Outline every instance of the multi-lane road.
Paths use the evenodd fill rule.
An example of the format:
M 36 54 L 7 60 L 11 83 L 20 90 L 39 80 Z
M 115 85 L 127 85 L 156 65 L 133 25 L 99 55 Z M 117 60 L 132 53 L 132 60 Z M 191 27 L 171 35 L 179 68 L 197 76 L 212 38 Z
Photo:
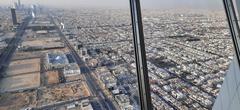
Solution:
M 86 79 L 86 81 L 93 96 L 97 97 L 95 98 L 91 98 L 94 99 L 98 104 L 99 102 L 101 109 L 99 110 L 117 110 L 116 104 L 112 104 L 114 103 L 108 99 L 107 96 L 106 96 L 98 85 L 96 81 L 91 74 L 92 74 L 91 70 L 84 61 L 80 58 L 78 54 L 65 37 L 65 36 L 59 28 L 57 28 L 59 35 L 70 50 L 75 59 L 80 67 L 82 72 Z M 16 50 L 22 39 L 22 37 L 25 32 L 25 30 L 31 20 L 31 17 L 26 17 L 20 25 L 14 37 L 9 43 L 4 52 L 1 54 L 0 59 L 0 72 L 1 74 L 4 70 L 5 72 L 5 68 L 9 63 L 10 62 L 13 55 Z M 51 16 L 48 16 L 51 18 L 51 22 L 55 24 L 55 26 L 57 26 Z
M 106 95 L 103 92 L 98 85 L 96 81 L 91 74 L 92 74 L 91 70 L 87 65 L 80 57 L 76 51 L 65 37 L 65 36 L 59 28 L 58 26 L 57 30 L 59 34 L 59 35 L 62 39 L 66 45 L 70 50 L 76 61 L 81 69 L 82 74 L 85 76 L 86 80 L 87 83 L 92 94 L 92 95 L 96 96 L 97 102 L 100 104 L 101 110 L 117 110 L 116 104 L 112 104 L 114 103 L 108 99 Z M 51 22 L 52 22 L 57 26 L 55 22 L 54 23 L 54 18 L 52 16 L 48 16 L 51 18 Z
M 28 25 L 28 24 L 31 19 L 30 17 L 26 17 L 20 25 L 14 37 L 9 43 L 4 52 L 1 54 L 0 59 L 0 73 L 2 73 L 5 69 L 5 68 L 9 63 L 11 59 L 19 44 L 22 39 L 22 37 L 25 31 L 25 29 Z
M 96 81 L 91 74 L 92 74 L 91 70 L 86 64 L 79 56 L 78 54 L 65 37 L 65 36 L 59 28 L 57 30 L 59 34 L 59 35 L 65 43 L 70 50 L 75 59 L 80 67 L 82 72 L 84 75 L 86 79 L 86 81 L 93 96 L 97 97 L 91 99 L 96 99 L 95 101 L 100 104 L 100 110 L 117 110 L 116 106 L 117 105 L 112 103 L 103 92 L 98 85 Z M 24 19 L 24 20 L 20 25 L 16 33 L 14 38 L 11 40 L 6 48 L 6 50 L 1 54 L 0 59 L 0 73 L 2 73 L 5 69 L 5 68 L 9 63 L 13 55 L 22 39 L 22 37 L 25 31 L 25 29 L 32 18 L 28 17 Z M 57 26 L 54 22 L 53 18 L 51 16 L 51 21 Z

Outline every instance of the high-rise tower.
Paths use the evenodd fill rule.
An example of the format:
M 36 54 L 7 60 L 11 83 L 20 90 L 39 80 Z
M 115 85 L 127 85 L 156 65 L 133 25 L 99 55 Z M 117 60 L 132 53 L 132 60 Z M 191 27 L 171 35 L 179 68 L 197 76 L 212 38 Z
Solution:
M 31 5 L 31 14 L 34 19 L 36 16 L 37 10 L 37 6 L 35 5 Z
M 16 9 L 15 8 L 11 8 L 12 19 L 13 25 L 17 25 L 17 21 L 16 10 L 15 12 Z
M 21 4 L 21 1 L 19 0 L 18 1 L 18 5 L 20 8 Z

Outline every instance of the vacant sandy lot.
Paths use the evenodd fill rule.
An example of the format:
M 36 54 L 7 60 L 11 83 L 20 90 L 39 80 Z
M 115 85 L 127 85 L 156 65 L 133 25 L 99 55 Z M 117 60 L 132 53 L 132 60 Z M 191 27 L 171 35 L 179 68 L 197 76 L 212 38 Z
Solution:
M 59 75 L 58 71 L 48 71 L 47 73 L 46 71 L 46 76 L 47 84 L 55 84 L 59 83 Z
M 57 102 L 70 100 L 77 99 L 83 97 L 88 97 L 90 96 L 89 89 L 86 84 L 86 83 L 82 81 L 79 81 L 74 83 L 68 84 L 62 84 L 58 86 L 54 86 L 50 88 L 46 88 L 41 90 L 41 94 L 42 93 L 39 97 L 40 100 L 38 100 L 38 105 L 52 104 Z
M 21 90 L 36 88 L 40 86 L 40 73 L 38 72 L 34 73 L 33 73 L 18 75 L 4 78 L 0 80 L 0 92 L 12 91 Z
M 55 41 L 39 40 L 34 40 L 30 41 L 24 41 L 22 44 L 23 47 L 43 47 L 47 48 L 60 47 L 64 46 L 65 45 L 61 42 Z
M 6 72 L 6 76 L 11 76 L 23 74 L 28 73 L 39 72 L 40 70 L 40 58 L 36 58 L 34 59 L 30 59 L 20 60 L 12 61 L 9 66 L 7 71 Z
M 8 70 L 6 71 L 5 76 L 4 78 L 0 79 L 0 92 L 9 91 L 13 91 L 29 89 L 36 88 L 40 86 L 40 58 L 37 58 L 33 59 L 29 59 L 12 61 L 9 66 Z
M 37 94 L 36 91 L 31 92 L 17 93 L 11 94 L 13 93 L 9 93 L 1 94 L 0 97 L 0 110 L 18 110 L 22 108 L 25 108 L 30 106 L 31 107 L 36 107 L 37 101 L 36 102 L 37 97 L 36 99 Z

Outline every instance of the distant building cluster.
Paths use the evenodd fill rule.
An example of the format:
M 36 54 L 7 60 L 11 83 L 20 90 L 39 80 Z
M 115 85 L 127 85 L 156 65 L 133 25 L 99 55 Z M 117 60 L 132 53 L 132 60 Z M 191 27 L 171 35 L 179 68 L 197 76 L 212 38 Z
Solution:
M 227 27 L 227 23 L 224 18 L 224 12 L 220 11 L 213 12 L 198 12 L 194 10 L 187 13 L 184 11 L 178 11 L 173 10 L 169 11 L 157 11 L 143 10 L 143 17 L 145 40 L 148 63 L 148 67 L 151 87 L 152 101 L 155 108 L 160 110 L 163 109 L 210 109 L 214 103 L 216 96 L 217 96 L 233 54 L 232 45 L 232 41 Z M 116 13 L 116 11 L 111 11 L 90 9 L 88 10 L 81 10 L 77 12 L 72 11 L 58 12 L 59 15 L 66 14 L 70 15 L 80 15 L 73 18 L 67 17 L 61 17 L 62 21 L 64 21 L 64 27 L 63 31 L 68 35 L 72 35 L 74 37 L 67 37 L 70 42 L 79 52 L 79 54 L 95 72 L 96 76 L 99 81 L 111 94 L 120 91 L 125 91 L 127 96 L 130 98 L 132 107 L 136 108 L 138 101 L 134 99 L 136 91 L 132 90 L 137 88 L 137 80 L 135 63 L 135 59 L 132 41 L 132 32 L 130 24 L 131 20 L 126 12 L 122 10 L 117 10 L 122 13 Z M 98 68 L 104 67 L 108 67 L 105 72 L 97 72 Z M 110 84 L 114 85 L 116 81 L 117 85 L 111 91 L 107 88 Z M 89 13 L 85 16 L 81 13 Z M 90 13 L 94 13 L 91 17 Z
M 131 110 L 140 109 L 140 105 L 138 93 L 138 81 L 135 60 L 130 12 L 123 9 L 80 9 L 76 10 L 50 9 L 40 9 L 40 6 L 36 5 L 26 8 L 19 1 L 13 9 L 0 9 L 0 59 L 1 72 L 0 79 L 0 90 L 1 94 L 0 100 L 10 104 L 6 106 L 0 103 L 0 109 L 23 108 L 27 107 L 37 109 L 67 109 L 94 110 L 98 108 L 104 109 Z M 214 103 L 227 71 L 234 52 L 231 39 L 224 12 L 223 11 L 175 10 L 143 10 L 143 22 L 149 80 L 153 107 L 156 110 L 180 110 L 193 109 L 206 110 L 210 109 Z

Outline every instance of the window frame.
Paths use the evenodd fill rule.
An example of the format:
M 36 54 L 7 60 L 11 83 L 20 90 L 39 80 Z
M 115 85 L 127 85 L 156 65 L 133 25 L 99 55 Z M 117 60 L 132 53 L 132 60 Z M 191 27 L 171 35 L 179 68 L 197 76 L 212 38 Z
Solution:
M 238 64 L 240 64 L 240 30 L 237 17 L 234 5 L 232 0 L 223 0 L 223 3 L 227 19 L 230 30 L 230 32 L 234 46 L 235 53 L 238 61 Z
M 153 109 L 152 106 L 151 98 L 150 85 L 149 81 L 147 64 L 145 47 L 144 38 L 143 28 L 142 21 L 141 11 L 140 0 L 130 0 L 130 5 L 132 24 L 133 36 L 135 56 L 136 65 L 138 82 L 139 93 L 140 101 L 140 105 L 142 110 L 151 110 Z

